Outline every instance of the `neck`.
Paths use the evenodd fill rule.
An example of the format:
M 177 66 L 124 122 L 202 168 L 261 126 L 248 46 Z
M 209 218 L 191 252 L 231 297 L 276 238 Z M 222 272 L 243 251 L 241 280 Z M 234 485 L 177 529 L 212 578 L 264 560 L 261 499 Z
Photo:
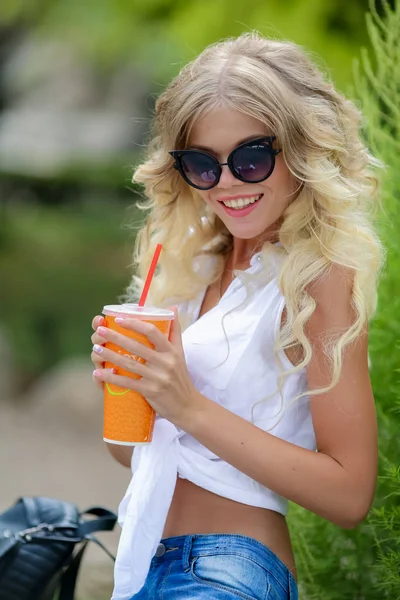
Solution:
M 231 267 L 233 269 L 242 267 L 242 265 L 249 264 L 251 258 L 254 254 L 262 249 L 263 244 L 267 241 L 275 244 L 279 239 L 279 230 L 283 221 L 282 217 L 272 225 L 259 236 L 249 239 L 245 239 L 234 237 L 232 238 L 233 244 L 232 249 L 229 254 L 227 260 Z
M 241 267 L 250 263 L 252 256 L 261 250 L 265 241 L 269 241 L 274 244 L 278 241 L 278 237 L 274 235 L 274 239 L 266 239 L 262 241 L 258 240 L 238 240 L 235 245 L 235 237 L 232 250 L 228 254 L 226 262 L 230 269 L 242 268 Z M 244 245 L 240 243 L 244 243 L 243 242 L 248 244 Z

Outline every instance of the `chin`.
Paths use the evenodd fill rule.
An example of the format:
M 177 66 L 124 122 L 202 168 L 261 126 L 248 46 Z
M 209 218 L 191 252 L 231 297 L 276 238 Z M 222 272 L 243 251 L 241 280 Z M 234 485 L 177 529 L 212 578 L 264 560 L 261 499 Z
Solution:
M 260 227 L 254 228 L 248 227 L 242 226 L 244 227 L 230 227 L 225 223 L 226 226 L 230 233 L 236 238 L 248 240 L 258 238 L 264 234 L 266 230 L 271 226 L 267 225 L 260 229 Z
M 234 232 L 236 231 L 229 230 L 233 237 L 240 239 L 247 240 L 249 240 L 257 238 L 261 235 L 262 232 L 255 232 L 249 233 L 247 234 L 240 231 Z

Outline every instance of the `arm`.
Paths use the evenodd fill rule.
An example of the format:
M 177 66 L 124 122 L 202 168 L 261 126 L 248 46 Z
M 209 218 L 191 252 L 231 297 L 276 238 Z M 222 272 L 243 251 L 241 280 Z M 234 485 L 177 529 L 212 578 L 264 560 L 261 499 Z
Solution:
M 132 446 L 119 445 L 115 444 L 106 443 L 106 446 L 112 457 L 123 466 L 130 468 L 134 447 Z
M 196 414 L 188 417 L 180 426 L 218 456 L 266 487 L 344 528 L 355 527 L 366 516 L 373 500 L 377 473 L 377 428 L 374 401 L 368 371 L 367 332 L 345 349 L 341 379 L 334 389 L 327 393 L 310 398 L 311 413 L 316 436 L 318 453 L 302 448 L 269 434 L 208 399 L 201 397 Z M 348 327 L 354 318 L 350 303 L 352 281 L 347 277 L 343 278 L 343 270 L 332 269 L 331 273 L 309 291 L 318 304 L 308 324 L 306 333 L 313 347 L 313 357 L 307 368 L 309 389 L 326 386 L 330 381 L 320 338 L 329 330 Z

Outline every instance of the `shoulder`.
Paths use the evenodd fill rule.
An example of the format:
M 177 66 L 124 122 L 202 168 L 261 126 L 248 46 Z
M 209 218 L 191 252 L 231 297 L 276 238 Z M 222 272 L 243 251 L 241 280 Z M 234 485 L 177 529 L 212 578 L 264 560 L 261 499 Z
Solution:
M 355 271 L 340 265 L 334 264 L 326 273 L 308 286 L 307 291 L 314 300 L 316 304 L 314 312 L 310 319 L 308 328 L 310 333 L 321 328 L 335 328 L 339 326 L 348 327 L 354 320 L 355 315 L 352 303 L 352 296 Z
M 333 265 L 324 275 L 310 285 L 307 290 L 315 303 L 315 308 L 305 327 L 305 332 L 311 344 L 313 351 L 313 356 L 307 368 L 310 383 L 320 387 L 328 385 L 332 377 L 332 365 L 328 363 L 326 347 L 327 343 L 333 344 L 355 324 L 357 316 L 352 299 L 355 271 L 338 265 Z M 353 367 L 359 367 L 361 362 L 368 366 L 368 323 L 364 322 L 358 334 L 345 349 L 347 364 L 351 363 Z M 342 374 L 348 369 L 343 369 Z
M 355 313 L 352 303 L 352 294 L 354 278 L 354 271 L 339 265 L 334 264 L 327 272 L 306 287 L 306 291 L 314 301 L 315 306 L 311 315 L 304 326 L 304 332 L 313 349 L 313 357 L 307 368 L 311 379 L 313 379 L 313 370 L 321 372 L 319 360 L 326 364 L 326 358 L 324 350 L 324 341 L 333 335 L 338 336 L 351 326 L 355 318 Z M 304 356 L 304 352 L 298 347 L 286 349 L 286 353 L 293 364 L 297 364 Z M 287 321 L 286 308 L 284 307 L 281 319 L 281 327 Z

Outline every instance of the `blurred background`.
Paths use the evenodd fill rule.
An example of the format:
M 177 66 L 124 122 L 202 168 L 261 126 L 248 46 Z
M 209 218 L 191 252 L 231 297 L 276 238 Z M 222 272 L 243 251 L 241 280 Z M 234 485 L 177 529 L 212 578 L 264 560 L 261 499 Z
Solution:
M 400 505 L 399 431 L 400 245 L 399 231 L 400 163 L 400 9 L 397 1 L 339 0 L 251 0 L 37 0 L 1 0 L 0 7 L 0 441 L 0 511 L 22 495 L 47 495 L 77 502 L 81 509 L 91 504 L 104 504 L 115 511 L 129 481 L 129 471 L 112 461 L 102 443 L 102 398 L 92 385 L 91 320 L 105 304 L 117 302 L 131 278 L 130 265 L 135 233 L 144 216 L 134 207 L 141 193 L 131 182 L 133 167 L 141 158 L 156 97 L 180 68 L 208 44 L 255 28 L 266 36 L 291 39 L 307 48 L 341 91 L 357 101 L 366 116 L 365 136 L 373 151 L 385 162 L 384 209 L 376 218 L 388 252 L 387 267 L 381 283 L 378 313 L 371 326 L 372 377 L 380 425 L 381 472 L 374 508 L 366 521 L 354 531 L 343 531 L 293 506 L 289 517 L 299 571 L 301 598 L 319 600 L 400 598 Z M 80 600 L 102 600 L 109 597 L 112 584 L 112 566 L 98 551 L 90 550 L 79 583 Z M 103 541 L 115 550 L 118 534 L 101 535 Z

